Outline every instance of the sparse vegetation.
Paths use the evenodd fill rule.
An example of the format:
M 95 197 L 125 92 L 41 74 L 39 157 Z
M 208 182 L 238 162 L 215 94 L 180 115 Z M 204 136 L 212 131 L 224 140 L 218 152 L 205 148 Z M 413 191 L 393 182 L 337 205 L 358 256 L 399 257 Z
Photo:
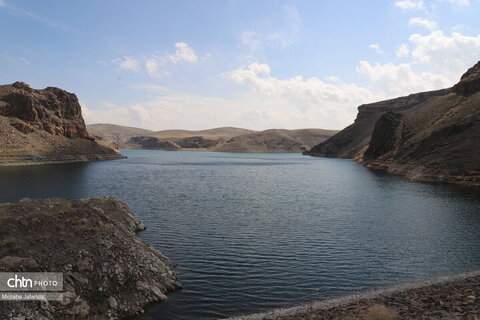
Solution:
M 395 311 L 394 311 L 386 306 L 384 305 L 376 304 L 371 306 L 367 309 L 365 314 L 363 318 L 365 320 L 393 320 L 397 318 L 396 315 Z

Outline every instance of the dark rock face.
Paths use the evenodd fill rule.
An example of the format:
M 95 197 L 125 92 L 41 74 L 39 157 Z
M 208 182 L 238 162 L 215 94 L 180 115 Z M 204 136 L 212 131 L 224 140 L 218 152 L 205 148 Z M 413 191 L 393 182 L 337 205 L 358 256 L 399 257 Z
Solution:
M 306 151 L 302 153 L 306 155 L 333 158 L 346 158 L 348 159 L 357 157 L 363 154 L 369 143 L 372 131 L 376 122 L 381 115 L 381 112 L 366 112 L 364 113 L 359 113 L 354 123 L 330 138 Z
M 26 84 L 22 82 L 15 82 L 14 84 L 0 86 L 0 115 L 7 117 L 14 117 L 24 121 L 35 128 L 44 130 L 51 134 L 60 135 L 70 138 L 92 139 L 88 133 L 81 113 L 81 109 L 76 95 L 57 88 L 51 87 L 41 90 L 35 90 L 31 88 Z M 19 130 L 25 133 L 25 124 Z
M 364 160 L 373 159 L 394 151 L 402 135 L 403 129 L 402 114 L 392 111 L 388 111 L 382 115 L 376 123 L 370 140 L 369 146 L 364 155 Z
M 351 158 L 371 168 L 383 169 L 395 174 L 404 175 L 411 179 L 416 180 L 474 185 L 480 185 L 480 141 L 478 137 L 480 133 L 480 62 L 462 76 L 460 82 L 452 88 L 428 93 L 422 93 L 378 103 L 359 107 L 359 114 L 355 123 L 325 142 L 313 148 L 308 154 L 319 156 L 345 157 Z M 390 103 L 396 102 L 389 111 L 385 109 Z
M 224 141 L 225 140 L 221 139 L 216 140 L 206 139 L 201 136 L 192 136 L 194 137 L 189 137 L 177 140 L 178 141 L 174 141 L 183 148 L 193 149 L 198 148 L 210 148 L 215 146 L 224 142 Z
M 0 302 L 0 315 L 8 319 L 115 319 L 130 317 L 141 312 L 146 304 L 165 300 L 167 291 L 181 288 L 172 269 L 172 262 L 151 246 L 135 236 L 136 232 L 145 229 L 144 225 L 133 216 L 126 203 L 111 197 L 77 200 L 53 199 L 34 200 L 24 199 L 15 204 L 0 204 L 0 231 L 2 235 L 0 249 L 0 272 L 63 272 L 64 282 L 64 301 L 34 302 Z
M 178 145 L 170 141 L 165 140 L 161 140 L 157 138 L 153 137 L 143 136 L 139 136 L 141 137 L 133 137 L 129 139 L 128 143 L 132 144 L 136 144 L 140 145 L 142 149 L 162 150 L 166 150 L 170 151 L 179 150 L 180 148 Z
M 458 95 L 467 96 L 475 93 L 480 91 L 480 62 L 479 62 L 468 70 L 461 78 L 460 82 L 453 87 L 455 91 Z

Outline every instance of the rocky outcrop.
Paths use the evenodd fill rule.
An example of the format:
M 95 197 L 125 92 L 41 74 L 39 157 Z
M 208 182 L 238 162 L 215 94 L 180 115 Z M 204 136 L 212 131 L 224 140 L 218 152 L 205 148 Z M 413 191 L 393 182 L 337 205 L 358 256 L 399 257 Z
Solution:
M 398 99 L 390 100 L 390 103 L 397 102 L 390 110 L 384 109 L 388 104 L 384 102 L 373 104 L 373 107 L 361 106 L 355 123 L 327 141 L 313 148 L 307 154 L 318 156 L 346 157 L 351 158 L 371 168 L 383 169 L 395 174 L 404 175 L 413 180 L 476 185 L 480 184 L 480 114 L 480 62 L 462 76 L 460 82 L 452 88 L 428 93 L 421 93 Z
M 201 136 L 192 136 L 194 137 L 189 137 L 181 139 L 175 141 L 178 145 L 185 149 L 206 149 L 214 147 L 225 142 L 222 138 L 214 140 L 210 139 L 207 139 Z
M 480 87 L 480 80 L 479 63 L 473 68 L 468 70 L 450 94 L 438 97 L 415 107 L 401 112 L 393 118 L 388 114 L 383 115 L 378 121 L 372 134 L 370 145 L 365 154 L 363 163 L 369 167 L 385 169 L 389 172 L 406 176 L 414 180 L 475 185 L 480 185 L 480 142 L 478 138 L 480 134 Z
M 167 140 L 161 140 L 155 137 L 141 136 L 137 137 L 131 137 L 127 143 L 131 145 L 139 145 L 141 149 L 160 150 L 164 150 L 171 151 L 178 150 L 181 148 L 179 145 Z
M 466 96 L 476 93 L 480 90 L 480 61 L 467 71 L 461 78 L 459 83 L 454 86 L 454 89 L 457 95 Z
M 403 134 L 403 127 L 402 114 L 397 112 L 386 111 L 379 119 L 376 123 L 369 144 L 369 146 L 364 155 L 364 160 L 374 159 L 387 154 L 396 152 L 396 148 Z
M 165 300 L 167 291 L 181 288 L 172 269 L 172 262 L 158 251 L 137 237 L 135 233 L 144 229 L 144 225 L 133 216 L 126 203 L 111 197 L 77 200 L 53 199 L 34 200 L 24 199 L 14 204 L 0 204 L 0 234 L 2 234 L 0 249 L 0 272 L 58 272 L 63 274 L 64 279 L 63 300 L 43 302 L 17 302 L 13 301 L 0 303 L 0 315 L 7 319 L 117 319 L 129 317 L 140 313 L 147 304 Z
M 110 148 L 98 145 L 93 137 L 87 132 L 77 97 L 73 94 L 52 86 L 42 90 L 36 90 L 21 82 L 15 82 L 13 85 L 0 85 L 0 165 L 29 164 L 42 163 L 50 161 L 63 162 L 73 162 L 77 157 L 79 162 L 96 159 L 117 159 L 123 157 Z M 45 160 L 39 161 L 31 160 L 36 158 Z
M 290 130 L 274 129 L 273 129 L 247 134 L 235 137 L 229 140 L 224 144 L 217 147 L 213 151 L 224 152 L 301 152 L 306 150 L 318 143 L 327 139 L 338 131 L 333 130 L 311 129 Z
M 4 85 L 0 86 L 0 115 L 7 117 L 14 117 L 22 121 L 13 126 L 23 128 L 22 132 L 27 133 L 31 132 L 36 129 L 44 130 L 51 134 L 64 136 L 70 138 L 93 139 L 88 133 L 81 112 L 81 108 L 76 95 L 54 87 L 48 87 L 42 90 L 35 90 L 31 88 L 26 84 L 22 82 L 16 82 L 11 85 Z
M 362 105 L 358 107 L 358 113 L 354 123 L 324 142 L 317 145 L 303 153 L 307 155 L 323 157 L 355 159 L 361 161 L 365 152 L 368 147 L 372 133 L 376 123 L 385 111 L 393 111 L 397 112 L 409 109 L 419 105 L 436 97 L 445 95 L 451 92 L 451 89 L 438 90 L 413 94 L 403 97 Z

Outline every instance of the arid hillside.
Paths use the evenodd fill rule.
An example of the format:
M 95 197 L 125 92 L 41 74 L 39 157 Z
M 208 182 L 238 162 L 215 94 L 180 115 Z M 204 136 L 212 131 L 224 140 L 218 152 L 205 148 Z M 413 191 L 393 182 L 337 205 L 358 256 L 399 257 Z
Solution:
M 480 185 L 480 61 L 462 76 L 460 82 L 452 88 L 437 91 L 415 94 L 405 97 L 359 107 L 359 113 L 354 123 L 328 140 L 314 147 L 304 154 L 315 156 L 352 158 L 371 168 L 383 169 L 395 174 L 404 175 L 413 180 L 456 183 L 474 185 Z

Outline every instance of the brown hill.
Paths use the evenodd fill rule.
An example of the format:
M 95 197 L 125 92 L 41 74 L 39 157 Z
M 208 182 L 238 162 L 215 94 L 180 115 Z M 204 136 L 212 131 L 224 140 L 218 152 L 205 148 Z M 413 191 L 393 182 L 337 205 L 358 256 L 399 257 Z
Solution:
M 153 134 L 155 132 L 150 130 L 132 127 L 122 126 L 113 124 L 103 123 L 87 125 L 87 131 L 93 135 L 107 141 L 111 141 L 120 144 L 126 143 L 130 138 L 137 136 L 148 136 Z
M 50 162 L 70 162 L 105 159 L 117 159 L 123 157 L 111 149 L 97 144 L 92 136 L 87 132 L 81 112 L 81 108 L 76 95 L 57 88 L 51 87 L 41 90 L 36 90 L 21 82 L 17 82 L 11 85 L 0 85 L 0 165 L 31 164 Z
M 388 108 L 379 113 L 375 112 L 376 121 L 364 121 L 362 113 L 368 112 L 361 107 L 355 124 L 347 128 L 335 136 L 306 153 L 315 156 L 339 156 L 352 157 L 369 167 L 383 169 L 395 174 L 404 175 L 414 180 L 447 182 L 474 185 L 480 185 L 480 62 L 463 75 L 459 83 L 452 88 L 434 92 L 418 94 L 409 96 L 425 97 L 405 108 Z M 352 136 L 352 128 L 364 137 L 360 145 L 353 145 L 345 137 Z M 357 122 L 363 125 L 361 129 Z M 353 149 L 359 150 L 348 153 Z
M 226 143 L 215 148 L 214 151 L 225 152 L 301 152 L 306 150 L 318 143 L 327 139 L 339 131 L 332 130 L 312 129 L 286 130 L 282 129 L 271 129 L 263 131 L 251 133 L 235 137 L 226 142 Z
M 253 130 L 231 127 L 220 127 L 211 129 L 194 131 L 186 130 L 169 130 L 157 131 L 152 135 L 156 137 L 162 139 L 179 139 L 193 137 L 202 137 L 206 139 L 215 140 L 222 139 L 227 140 L 233 137 L 249 133 L 254 132 Z
M 93 124 L 87 126 L 87 130 L 98 139 L 101 143 L 122 148 L 133 148 L 169 150 L 192 149 L 207 149 L 223 143 L 233 137 L 255 131 L 246 129 L 231 127 L 225 127 L 203 130 L 194 131 L 186 130 L 171 130 L 153 131 L 139 128 L 122 126 L 111 124 Z

